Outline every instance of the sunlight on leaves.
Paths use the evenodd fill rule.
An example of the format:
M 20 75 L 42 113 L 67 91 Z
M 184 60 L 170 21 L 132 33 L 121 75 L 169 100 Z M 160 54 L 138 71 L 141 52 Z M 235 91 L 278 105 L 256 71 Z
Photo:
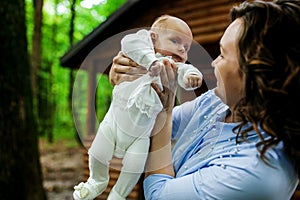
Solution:
M 85 8 L 91 9 L 94 5 L 105 4 L 108 2 L 105 0 L 84 0 L 82 1 L 81 1 L 80 5 Z

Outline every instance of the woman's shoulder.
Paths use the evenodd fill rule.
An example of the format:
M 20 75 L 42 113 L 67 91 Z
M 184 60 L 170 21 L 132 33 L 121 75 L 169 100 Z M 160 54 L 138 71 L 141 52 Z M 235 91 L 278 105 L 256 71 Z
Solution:
M 207 91 L 202 94 L 196 98 L 197 102 L 201 103 L 202 102 L 208 101 L 213 102 L 221 102 L 220 98 L 217 96 L 216 95 L 214 89 L 211 89 Z
M 219 97 L 215 95 L 214 89 L 211 89 L 197 97 L 195 100 L 195 107 L 196 109 L 200 109 L 205 112 L 218 112 L 218 110 L 225 110 L 229 107 L 227 105 L 223 103 Z
M 175 107 L 175 110 L 188 110 L 194 112 L 195 112 L 200 109 L 208 110 L 212 111 L 211 109 L 218 107 L 226 106 L 227 105 L 223 104 L 221 100 L 215 95 L 214 90 L 208 90 L 208 91 L 202 94 L 194 99 L 190 101 L 187 101 Z

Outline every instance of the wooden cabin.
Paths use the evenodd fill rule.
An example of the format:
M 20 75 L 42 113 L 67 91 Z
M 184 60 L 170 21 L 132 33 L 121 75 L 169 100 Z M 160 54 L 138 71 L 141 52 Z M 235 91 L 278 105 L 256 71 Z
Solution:
M 168 14 L 176 16 L 186 21 L 192 29 L 195 41 L 189 54 L 189 62 L 201 70 L 208 89 L 214 88 L 216 82 L 210 62 L 219 55 L 219 40 L 229 23 L 229 11 L 233 5 L 240 2 L 240 0 L 144 0 L 128 0 L 127 2 L 108 18 L 108 19 L 62 56 L 60 61 L 62 66 L 72 69 L 79 69 L 86 70 L 88 74 L 88 100 L 86 127 L 84 141 L 85 146 L 89 147 L 95 135 L 97 127 L 99 122 L 96 122 L 95 111 L 96 74 L 101 73 L 108 74 L 113 57 L 120 51 L 120 41 L 123 36 L 130 32 L 134 32 L 141 28 L 150 27 L 155 18 L 163 14 Z M 98 199 L 106 199 L 109 191 L 115 183 L 119 173 L 118 169 L 122 166 L 119 159 L 113 159 L 112 163 L 113 166 L 110 172 L 111 176 L 109 187 Z M 142 184 L 138 183 L 133 192 L 129 195 L 128 199 L 143 199 Z M 203 91 L 196 91 L 188 93 L 181 91 L 178 98 L 183 102 L 193 98 Z M 86 170 L 85 177 L 88 179 L 87 154 L 85 156 Z M 298 193 L 293 199 L 300 199 L 300 195 Z

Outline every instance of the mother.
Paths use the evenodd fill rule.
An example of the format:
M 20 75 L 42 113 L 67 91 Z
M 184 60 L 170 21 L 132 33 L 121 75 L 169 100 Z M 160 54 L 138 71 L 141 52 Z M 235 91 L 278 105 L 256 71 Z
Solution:
M 144 183 L 145 199 L 183 200 L 190 199 L 230 199 L 264 199 L 279 200 L 290 199 L 298 183 L 300 152 L 300 107 L 299 103 L 300 79 L 300 2 L 295 0 L 280 0 L 273 2 L 245 2 L 231 10 L 232 23 L 228 27 L 220 41 L 220 48 L 221 54 L 212 63 L 217 81 L 217 87 L 203 94 L 192 101 L 173 108 L 175 97 L 173 92 L 176 86 L 176 67 L 166 61 L 160 76 L 164 85 L 164 90 L 160 91 L 157 86 L 153 85 L 159 95 L 164 106 L 164 110 L 159 114 L 153 132 Z M 111 82 L 115 84 L 134 79 L 141 73 L 146 72 L 120 53 L 115 59 L 110 74 Z M 171 140 L 177 140 L 175 146 L 171 148 Z

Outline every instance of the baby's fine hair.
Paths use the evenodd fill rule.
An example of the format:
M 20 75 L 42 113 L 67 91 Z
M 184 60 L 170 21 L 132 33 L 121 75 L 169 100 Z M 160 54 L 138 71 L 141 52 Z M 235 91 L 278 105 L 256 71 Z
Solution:
M 167 23 L 165 22 L 172 17 L 173 17 L 173 16 L 165 14 L 163 15 L 159 16 L 161 17 L 156 18 L 151 27 L 151 29 L 162 28 L 166 28 Z
M 180 21 L 181 21 L 186 24 L 186 22 L 185 22 L 181 19 L 177 17 L 171 15 L 165 14 L 163 15 L 162 15 L 156 18 L 151 27 L 151 30 L 154 31 L 159 31 L 168 29 L 169 24 L 174 22 L 175 20 Z M 174 21 L 169 21 L 172 20 Z

